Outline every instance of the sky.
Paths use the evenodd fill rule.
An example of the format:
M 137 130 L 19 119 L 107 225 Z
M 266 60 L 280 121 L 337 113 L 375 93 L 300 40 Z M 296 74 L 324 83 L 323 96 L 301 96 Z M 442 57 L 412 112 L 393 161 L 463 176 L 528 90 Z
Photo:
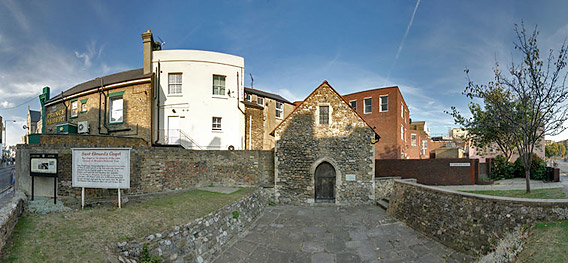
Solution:
M 467 83 L 465 69 L 469 69 L 472 80 L 478 83 L 486 83 L 492 79 L 495 62 L 506 65 L 514 58 L 514 25 L 523 21 L 529 30 L 538 25 L 540 50 L 558 49 L 568 34 L 568 1 L 443 1 L 439 0 L 337 1 L 266 0 L 190 1 L 32 1 L 0 0 L 0 115 L 7 121 L 7 141 L 9 145 L 20 143 L 25 130 L 27 108 L 40 110 L 39 96 L 43 87 L 50 86 L 52 96 L 90 79 L 130 69 L 142 68 L 142 40 L 140 34 L 150 29 L 155 39 L 165 42 L 164 49 L 191 49 L 215 51 L 242 56 L 245 60 L 246 86 L 250 87 L 252 73 L 255 88 L 279 94 L 291 101 L 302 100 L 326 79 L 341 94 L 398 85 L 409 108 L 411 120 L 428 122 L 432 135 L 445 135 L 454 124 L 452 117 L 445 113 L 453 105 L 466 114 L 468 101 L 462 93 Z M 545 138 L 556 140 L 568 139 L 568 131 L 557 136 Z

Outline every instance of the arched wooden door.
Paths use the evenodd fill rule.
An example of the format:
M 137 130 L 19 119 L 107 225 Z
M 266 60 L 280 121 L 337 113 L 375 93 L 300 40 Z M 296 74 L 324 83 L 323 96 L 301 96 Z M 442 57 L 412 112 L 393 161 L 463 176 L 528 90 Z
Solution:
M 335 202 L 335 191 L 336 173 L 334 167 L 330 163 L 326 162 L 322 162 L 322 163 L 318 165 L 315 171 L 315 202 Z

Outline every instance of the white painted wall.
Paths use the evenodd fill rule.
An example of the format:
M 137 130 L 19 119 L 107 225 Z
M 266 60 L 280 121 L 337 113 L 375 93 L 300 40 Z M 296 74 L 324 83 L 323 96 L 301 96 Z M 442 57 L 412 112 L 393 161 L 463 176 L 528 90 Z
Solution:
M 244 106 L 241 102 L 244 94 L 244 58 L 237 56 L 221 53 L 196 50 L 162 50 L 153 52 L 152 67 L 157 77 L 159 105 L 154 119 L 155 123 L 154 127 L 159 128 L 159 133 L 160 142 L 164 144 L 164 130 L 168 129 L 168 117 L 179 116 L 179 128 L 204 149 L 217 149 L 226 150 L 231 144 L 236 149 L 244 149 Z M 168 95 L 168 73 L 182 73 L 182 95 Z M 213 95 L 212 89 L 213 85 L 213 75 L 222 75 L 226 77 L 225 86 L 225 96 Z M 212 117 L 222 117 L 222 131 L 217 131 L 212 130 Z M 158 74 L 158 63 L 160 70 Z

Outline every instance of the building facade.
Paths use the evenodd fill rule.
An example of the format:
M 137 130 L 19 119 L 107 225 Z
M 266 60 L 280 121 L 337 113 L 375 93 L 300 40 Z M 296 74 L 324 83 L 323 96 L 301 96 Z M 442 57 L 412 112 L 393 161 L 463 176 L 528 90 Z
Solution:
M 408 153 L 409 159 L 428 159 L 430 155 L 430 151 L 429 149 L 431 145 L 430 138 L 430 132 L 426 122 L 424 121 L 411 121 L 409 126 L 410 132 L 410 142 L 409 149 Z
M 244 98 L 246 111 L 245 122 L 245 149 L 264 150 L 269 150 L 274 148 L 274 137 L 270 133 L 284 118 L 294 110 L 295 105 L 279 95 L 252 88 L 245 88 Z
M 375 157 L 374 141 L 376 134 L 372 127 L 325 81 L 317 88 L 286 118 L 273 131 L 276 140 L 275 149 L 275 196 L 277 201 L 281 203 L 305 205 L 317 202 L 327 202 L 343 205 L 366 204 L 374 203 L 375 197 L 374 165 Z
M 375 130 L 381 137 L 380 141 L 375 145 L 375 157 L 378 159 L 407 159 L 410 155 L 410 140 L 409 127 L 410 123 L 409 110 L 399 88 L 395 86 L 391 87 L 370 90 L 344 95 L 342 96 Z
M 47 100 L 42 122 L 43 132 L 47 134 L 67 134 L 100 135 L 135 137 L 143 139 L 150 145 L 152 141 L 151 131 L 152 121 L 153 73 L 144 74 L 143 69 L 135 69 L 98 78 L 82 83 Z
M 242 102 L 244 93 L 244 58 L 237 56 L 209 51 L 191 50 L 153 50 L 150 45 L 153 41 L 150 31 L 142 35 L 144 42 L 145 61 L 149 59 L 152 71 L 156 74 L 157 90 L 154 122 L 155 126 L 154 133 L 158 144 L 168 144 L 181 145 L 185 148 L 192 149 L 214 149 L 218 150 L 235 149 L 244 149 L 245 141 L 245 108 Z

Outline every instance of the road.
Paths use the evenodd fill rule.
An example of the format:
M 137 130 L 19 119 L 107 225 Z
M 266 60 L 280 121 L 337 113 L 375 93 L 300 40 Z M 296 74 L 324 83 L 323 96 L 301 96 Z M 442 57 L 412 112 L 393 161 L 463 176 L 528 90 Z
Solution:
M 11 169 L 16 167 L 13 165 L 5 167 L 0 166 L 0 191 L 4 190 L 5 188 L 9 186 L 11 182 L 11 178 L 10 173 Z

